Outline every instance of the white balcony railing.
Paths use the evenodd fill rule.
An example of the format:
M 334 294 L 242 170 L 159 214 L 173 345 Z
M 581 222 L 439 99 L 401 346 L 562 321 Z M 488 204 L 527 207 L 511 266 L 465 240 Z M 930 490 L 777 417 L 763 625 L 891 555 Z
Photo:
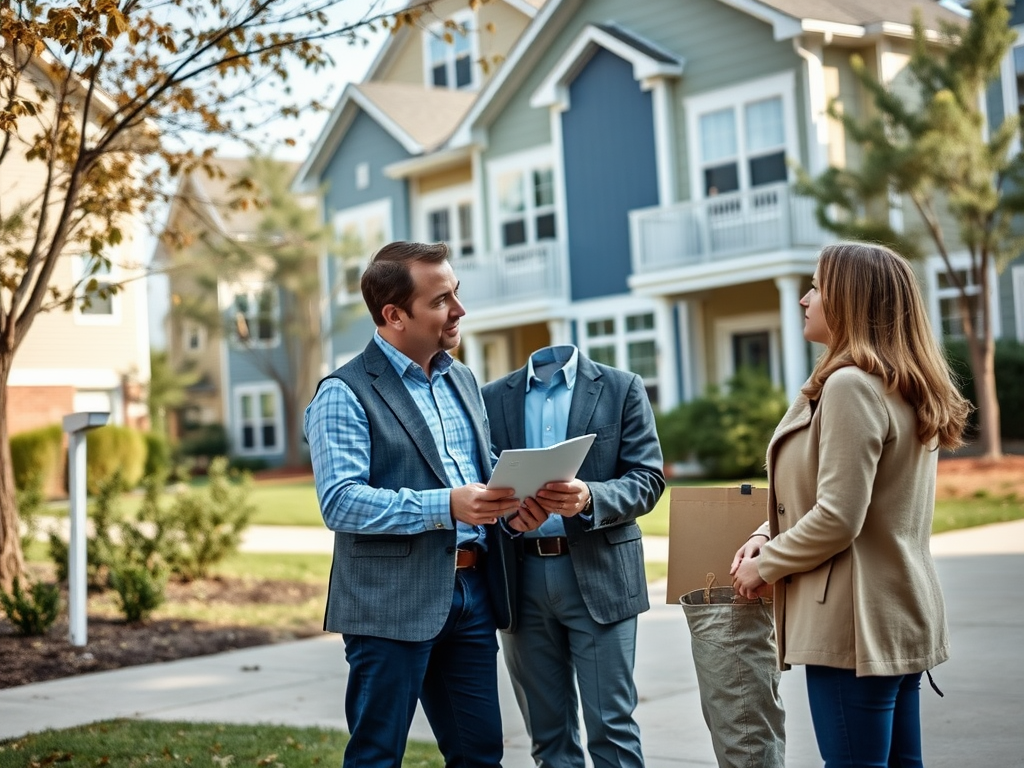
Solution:
M 510 307 L 517 303 L 549 299 L 565 298 L 565 267 L 558 242 L 549 241 L 508 248 L 486 256 L 458 260 L 453 265 L 460 284 L 460 297 L 466 306 L 477 311 L 495 306 Z
M 792 247 L 819 247 L 835 238 L 817 224 L 813 200 L 796 195 L 787 184 L 776 184 L 747 191 L 720 195 L 708 199 L 665 207 L 641 209 L 630 212 L 633 273 L 638 275 Z

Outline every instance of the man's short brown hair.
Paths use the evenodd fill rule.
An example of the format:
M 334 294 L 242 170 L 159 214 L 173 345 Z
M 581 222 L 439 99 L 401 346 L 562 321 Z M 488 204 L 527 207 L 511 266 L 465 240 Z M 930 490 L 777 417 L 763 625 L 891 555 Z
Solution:
M 415 289 L 409 267 L 414 262 L 440 264 L 449 258 L 449 247 L 443 242 L 426 244 L 413 242 L 397 241 L 384 246 L 373 255 L 361 278 L 361 291 L 366 305 L 377 327 L 386 325 L 382 312 L 385 305 L 394 304 L 411 317 L 411 299 Z

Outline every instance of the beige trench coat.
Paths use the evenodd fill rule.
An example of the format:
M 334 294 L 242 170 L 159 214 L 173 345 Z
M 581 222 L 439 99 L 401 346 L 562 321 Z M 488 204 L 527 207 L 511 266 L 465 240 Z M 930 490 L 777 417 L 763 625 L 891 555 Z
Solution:
M 906 674 L 926 670 L 947 659 L 949 651 L 943 599 L 930 550 L 938 450 L 931 450 L 917 439 L 917 415 L 898 393 L 886 393 L 881 379 L 852 366 L 838 370 L 827 379 L 816 407 L 801 393 L 777 428 L 768 448 L 769 518 L 766 531 L 770 536 L 757 561 L 761 578 L 775 585 L 775 608 L 780 666 L 811 664 L 856 670 L 857 676 Z

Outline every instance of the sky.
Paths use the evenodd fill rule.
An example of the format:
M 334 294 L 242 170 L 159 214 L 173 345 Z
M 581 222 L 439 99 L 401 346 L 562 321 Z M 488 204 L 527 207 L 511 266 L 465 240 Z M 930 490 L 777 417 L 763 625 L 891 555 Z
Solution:
M 278 139 L 273 154 L 276 159 L 299 162 L 305 160 L 347 84 L 361 81 L 384 44 L 388 32 L 379 29 L 375 32 L 364 31 L 369 43 L 352 45 L 343 40 L 330 41 L 324 47 L 336 61 L 333 69 L 314 74 L 301 69 L 291 80 L 294 96 L 302 102 L 318 100 L 327 107 L 324 111 L 307 113 L 297 120 L 281 120 L 266 127 L 266 133 Z M 167 345 L 165 320 L 170 304 L 168 281 L 163 275 L 151 275 L 147 281 L 149 330 L 152 351 L 165 350 Z M 227 157 L 245 157 L 249 151 L 243 144 L 226 142 L 218 148 L 218 154 Z M 342 3 L 343 9 L 369 4 L 369 0 L 355 0 L 355 3 Z M 155 239 L 151 236 L 146 244 L 146 252 L 152 256 L 155 249 Z M 297 140 L 294 147 L 286 147 L 279 141 L 289 136 Z

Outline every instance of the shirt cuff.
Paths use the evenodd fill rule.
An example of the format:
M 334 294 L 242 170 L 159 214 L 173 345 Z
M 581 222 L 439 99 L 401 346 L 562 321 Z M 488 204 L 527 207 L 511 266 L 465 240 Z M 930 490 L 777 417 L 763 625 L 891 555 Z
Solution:
M 450 507 L 450 499 L 451 489 L 444 488 L 421 491 L 421 500 L 424 525 L 426 530 L 450 529 L 454 528 Z

